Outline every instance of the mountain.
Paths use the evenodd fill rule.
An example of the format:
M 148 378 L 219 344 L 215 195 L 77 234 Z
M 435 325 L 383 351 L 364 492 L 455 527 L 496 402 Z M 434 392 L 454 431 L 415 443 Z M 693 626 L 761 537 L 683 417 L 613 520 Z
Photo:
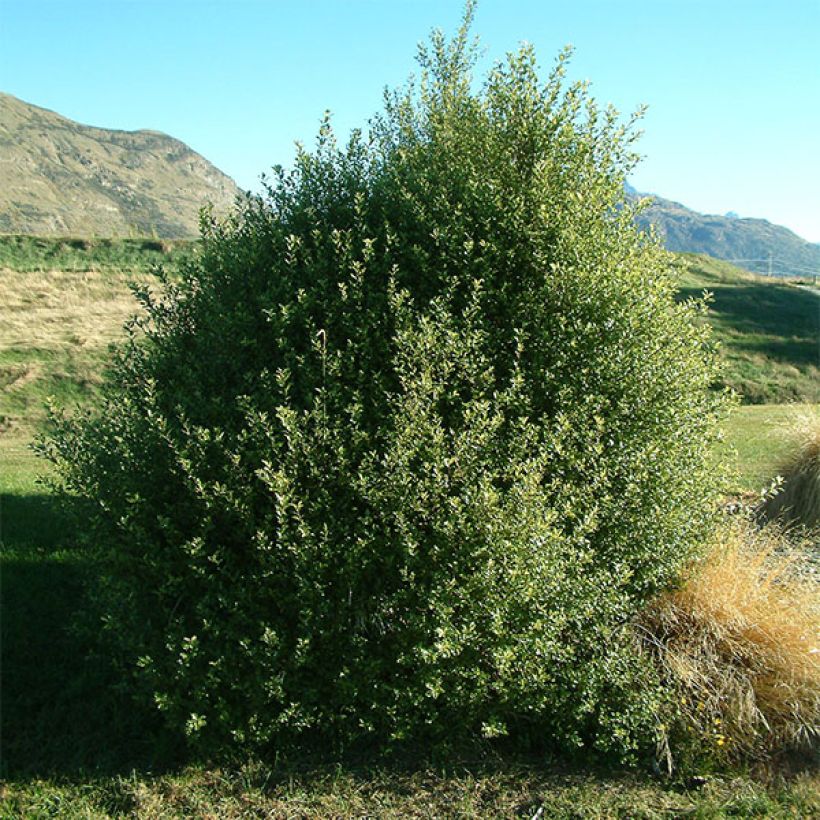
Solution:
M 820 275 L 820 245 L 807 242 L 785 227 L 773 224 L 763 219 L 738 218 L 733 212 L 724 216 L 700 214 L 679 203 L 651 195 L 652 203 L 639 217 L 639 222 L 643 227 L 654 226 L 663 238 L 665 246 L 671 251 L 700 253 L 732 262 L 753 272 L 768 273 L 771 256 L 771 272 L 782 275 Z M 644 196 L 628 186 L 627 193 L 630 197 Z
M 156 235 L 161 238 L 184 238 L 197 236 L 199 207 L 210 201 L 218 212 L 229 209 L 240 190 L 230 178 L 182 142 L 154 130 L 122 131 L 87 126 L 0 92 L 0 233 L 90 236 Z M 773 272 L 793 274 L 820 273 L 820 245 L 807 242 L 785 228 L 761 219 L 738 218 L 733 212 L 724 216 L 703 215 L 670 200 L 654 196 L 652 205 L 639 217 L 642 226 L 654 225 L 671 251 L 702 253 L 736 262 L 756 272 L 767 271 L 771 255 Z M 644 196 L 627 185 L 629 197 Z
M 108 236 L 136 234 L 172 238 L 197 236 L 199 208 L 209 200 L 217 211 L 228 210 L 239 190 L 231 179 L 182 142 L 157 131 L 143 130 L 128 132 L 87 126 L 0 92 L 0 232 L 51 235 Z

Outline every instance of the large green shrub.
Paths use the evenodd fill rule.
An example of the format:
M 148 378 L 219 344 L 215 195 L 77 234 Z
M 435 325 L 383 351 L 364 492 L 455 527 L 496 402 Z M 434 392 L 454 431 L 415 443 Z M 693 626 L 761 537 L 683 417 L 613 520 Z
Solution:
M 300 152 L 293 172 L 276 171 L 264 200 L 249 197 L 226 224 L 204 224 L 203 249 L 161 297 L 142 294 L 147 313 L 114 367 L 100 413 L 57 420 L 47 449 L 69 490 L 85 499 L 104 571 L 104 633 L 171 721 L 202 740 L 262 745 L 319 740 L 339 744 L 436 742 L 509 734 L 510 741 L 587 747 L 624 755 L 653 740 L 652 715 L 662 692 L 630 640 L 629 622 L 648 597 L 674 580 L 707 526 L 715 494 L 706 459 L 720 400 L 709 392 L 716 361 L 695 303 L 674 304 L 670 257 L 635 229 L 622 184 L 633 163 L 634 126 L 595 106 L 582 85 L 565 86 L 565 53 L 543 86 L 528 47 L 491 71 L 480 93 L 471 87 L 472 50 L 465 25 L 452 43 L 437 34 L 421 55 L 419 86 L 390 96 L 369 132 L 339 149 L 326 122 L 314 153 Z

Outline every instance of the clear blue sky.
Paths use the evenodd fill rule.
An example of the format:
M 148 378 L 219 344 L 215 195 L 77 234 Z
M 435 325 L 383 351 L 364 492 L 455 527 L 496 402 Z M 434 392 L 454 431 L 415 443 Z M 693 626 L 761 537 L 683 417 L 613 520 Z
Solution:
M 383 87 L 400 85 L 414 69 L 415 46 L 436 26 L 453 33 L 462 13 L 461 0 L 0 0 L 0 90 L 88 124 L 121 129 L 154 128 L 182 139 L 247 188 L 256 188 L 259 175 L 275 163 L 290 164 L 295 140 L 311 143 L 324 109 L 331 109 L 339 133 L 362 124 L 380 107 Z M 710 214 L 731 211 L 784 224 L 808 240 L 820 242 L 820 0 L 479 0 L 474 30 L 482 39 L 486 67 L 525 40 L 534 44 L 545 75 L 562 45 L 575 45 L 571 77 L 590 79 L 595 97 L 628 113 L 643 102 L 649 105 L 640 149 L 646 158 L 631 180 L 639 190 L 654 192 Z

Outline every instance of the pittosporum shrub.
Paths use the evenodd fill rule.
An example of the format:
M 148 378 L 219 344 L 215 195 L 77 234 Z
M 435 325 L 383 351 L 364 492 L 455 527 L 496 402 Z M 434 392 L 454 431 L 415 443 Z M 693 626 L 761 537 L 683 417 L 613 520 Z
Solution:
M 386 96 L 384 112 L 341 148 L 325 120 L 314 152 L 300 151 L 293 170 L 276 169 L 264 197 L 247 197 L 225 223 L 203 218 L 202 249 L 158 295 L 140 293 L 145 310 L 112 368 L 99 412 L 53 419 L 53 431 L 41 446 L 57 465 L 65 488 L 89 502 L 89 526 L 102 566 L 103 634 L 172 724 L 205 742 L 265 746 L 314 742 L 342 746 L 453 743 L 481 737 L 629 755 L 653 743 L 653 716 L 664 692 L 631 638 L 630 622 L 650 596 L 672 583 L 708 527 L 716 493 L 707 457 L 722 399 L 711 391 L 717 360 L 696 303 L 675 304 L 671 258 L 634 226 L 634 209 L 623 197 L 624 177 L 634 164 L 634 123 L 596 106 L 583 85 L 565 83 L 565 53 L 543 85 L 528 46 L 491 71 L 481 91 L 473 90 L 469 18 L 452 42 L 437 34 L 420 54 L 419 84 Z

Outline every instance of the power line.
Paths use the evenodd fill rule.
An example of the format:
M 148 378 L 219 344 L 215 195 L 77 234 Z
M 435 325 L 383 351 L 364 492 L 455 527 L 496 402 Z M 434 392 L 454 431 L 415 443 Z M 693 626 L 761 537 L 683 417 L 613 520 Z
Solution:
M 804 276 L 813 277 L 817 282 L 820 277 L 820 268 L 811 268 L 801 265 L 793 264 L 784 260 L 776 258 L 771 255 L 767 258 L 734 258 L 722 260 L 732 263 L 748 266 L 753 264 L 758 265 L 767 264 L 767 271 L 751 271 L 760 275 L 774 276 L 783 278 L 791 276 L 798 277 Z

